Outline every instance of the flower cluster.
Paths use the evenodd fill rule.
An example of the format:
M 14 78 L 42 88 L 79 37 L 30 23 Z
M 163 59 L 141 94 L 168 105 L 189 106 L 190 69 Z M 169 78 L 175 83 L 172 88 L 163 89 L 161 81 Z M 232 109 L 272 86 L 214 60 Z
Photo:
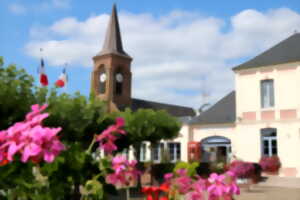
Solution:
M 55 158 L 65 147 L 60 141 L 57 136 L 58 132 L 60 132 L 62 128 L 50 128 L 42 126 L 42 121 L 50 115 L 47 113 L 41 113 L 46 109 L 47 105 L 40 106 L 36 104 L 31 107 L 32 111 L 26 115 L 26 119 L 24 121 L 16 123 L 14 125 L 3 131 L 0 131 L 0 162 L 4 162 L 7 161 L 11 162 L 16 154 L 21 154 L 21 162 L 26 162 L 30 160 L 34 162 L 38 162 L 43 159 L 47 162 L 52 162 Z
M 140 173 L 136 168 L 136 164 L 137 162 L 136 160 L 128 161 L 125 157 L 125 156 L 118 155 L 113 158 L 112 163 L 112 168 L 114 171 L 114 173 L 108 174 L 106 177 L 106 182 L 114 185 L 118 188 L 127 187 L 131 185 L 136 182 Z
M 231 163 L 230 162 L 229 170 L 235 173 L 235 175 L 239 178 L 249 178 L 253 176 L 255 171 L 255 167 L 254 167 L 253 163 L 241 161 L 240 160 L 236 160 Z
M 208 179 L 204 179 L 198 176 L 192 177 L 188 177 L 186 169 L 177 170 L 175 174 L 165 174 L 165 182 L 169 187 L 169 192 L 168 190 L 169 197 L 173 199 L 177 199 L 182 197 L 187 200 L 202 200 L 206 199 L 211 200 L 217 200 L 221 198 L 225 200 L 231 200 L 233 195 L 237 195 L 241 193 L 236 183 L 236 176 L 234 172 L 230 171 L 226 172 L 225 174 L 219 175 L 215 173 L 211 174 Z
M 112 152 L 117 150 L 117 146 L 115 144 L 116 139 L 117 141 L 117 136 L 121 134 L 121 135 L 125 135 L 126 133 L 125 131 L 121 129 L 124 126 L 125 122 L 123 118 L 119 117 L 116 120 L 116 124 L 110 126 L 106 129 L 99 135 L 96 137 L 96 141 L 100 142 L 99 143 L 99 148 L 103 149 L 105 153 L 111 154 Z
M 277 172 L 279 169 L 281 165 L 280 161 L 278 157 L 279 156 L 273 156 L 269 157 L 265 156 L 266 157 L 262 157 L 259 163 L 263 170 L 263 171 L 270 172 Z
M 160 187 L 156 186 L 143 187 L 142 190 L 142 194 L 143 192 L 146 196 L 146 200 L 168 200 L 168 197 L 166 196 L 165 195 L 160 197 L 159 193 L 163 192 L 167 193 L 169 189 L 169 188 L 167 184 L 162 184 Z

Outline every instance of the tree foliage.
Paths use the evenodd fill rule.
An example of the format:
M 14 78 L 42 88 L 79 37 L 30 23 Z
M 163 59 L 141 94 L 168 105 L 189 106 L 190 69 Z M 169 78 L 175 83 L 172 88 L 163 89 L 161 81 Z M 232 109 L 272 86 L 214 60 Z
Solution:
M 4 61 L 2 57 L 0 57 L 0 101 L 0 130 L 4 129 L 12 125 L 14 122 L 23 120 L 25 113 L 29 111 L 30 107 L 34 102 L 34 92 L 33 94 L 34 86 L 34 81 L 33 77 L 27 74 L 24 69 L 18 70 L 16 65 L 10 65 L 6 67 L 4 65 Z
M 10 199 L 16 199 L 16 197 L 23 199 L 37 199 L 41 200 L 56 199 L 80 199 L 79 188 L 99 172 L 99 165 L 91 155 L 86 153 L 86 150 L 93 139 L 94 135 L 99 133 L 113 123 L 116 116 L 120 116 L 124 117 L 126 122 L 125 129 L 128 134 L 117 141 L 118 149 L 122 150 L 132 145 L 139 151 L 140 146 L 143 141 L 147 141 L 155 143 L 162 139 L 170 139 L 176 137 L 180 128 L 179 122 L 174 118 L 163 111 L 155 111 L 147 109 L 143 109 L 133 112 L 128 109 L 123 112 L 109 114 L 105 113 L 105 104 L 96 98 L 88 98 L 78 93 L 72 95 L 68 94 L 58 94 L 56 89 L 41 88 L 34 86 L 34 79 L 22 69 L 18 69 L 15 65 L 4 66 L 4 60 L 0 56 L 0 130 L 6 129 L 16 122 L 24 120 L 25 114 L 29 111 L 32 104 L 48 104 L 47 112 L 51 115 L 45 121 L 44 125 L 51 127 L 62 127 L 60 138 L 67 148 L 53 163 L 41 163 L 37 165 L 33 163 L 20 163 L 18 156 L 13 163 L 0 167 L 0 194 L 1 200 L 3 195 Z M 111 187 L 104 185 L 106 193 Z M 34 167 L 36 173 L 31 173 Z M 94 150 L 98 147 L 94 146 Z
M 147 141 L 154 144 L 162 140 L 174 139 L 178 136 L 181 125 L 177 119 L 171 116 L 163 110 L 159 111 L 155 111 L 150 109 L 140 109 L 134 112 L 127 108 L 124 112 L 119 113 L 120 116 L 124 117 L 125 121 L 125 129 L 128 135 L 127 140 L 127 144 L 133 146 L 135 151 L 135 155 L 138 161 L 140 157 L 140 148 L 142 143 Z

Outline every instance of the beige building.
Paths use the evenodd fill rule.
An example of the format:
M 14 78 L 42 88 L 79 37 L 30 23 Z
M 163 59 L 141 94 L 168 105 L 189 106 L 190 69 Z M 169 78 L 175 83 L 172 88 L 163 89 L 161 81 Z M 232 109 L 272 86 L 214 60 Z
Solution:
M 206 162 L 205 153 L 209 151 L 217 159 L 230 160 L 232 156 L 251 162 L 258 162 L 262 156 L 278 155 L 282 163 L 280 175 L 285 176 L 300 176 L 300 91 L 300 43 L 300 34 L 296 33 L 275 46 L 252 59 L 234 68 L 235 80 L 235 90 L 223 98 L 200 115 L 196 116 L 192 108 L 155 102 L 132 98 L 131 93 L 131 81 L 132 77 L 131 68 L 132 58 L 123 49 L 116 8 L 114 5 L 102 50 L 93 58 L 94 62 L 91 89 L 97 97 L 107 101 L 109 105 L 109 111 L 121 110 L 129 106 L 133 111 L 141 108 L 162 109 L 179 118 L 183 124 L 179 137 L 171 141 L 163 141 L 150 151 L 149 144 L 142 145 L 140 160 L 147 161 L 151 159 L 155 162 L 161 162 L 163 149 L 169 153 L 170 160 L 174 162 L 181 160 L 188 161 L 192 156 Z
M 202 150 L 213 148 L 219 156 L 225 156 L 228 161 L 232 155 L 245 161 L 258 162 L 262 156 L 267 156 L 278 155 L 281 161 L 282 165 L 280 172 L 281 176 L 300 176 L 300 94 L 298 91 L 300 87 L 300 34 L 296 33 L 285 40 L 247 62 L 232 69 L 235 74 L 235 91 L 226 96 L 201 115 L 195 117 L 186 124 L 190 127 L 189 132 L 180 133 L 185 135 L 195 142 L 200 142 Z

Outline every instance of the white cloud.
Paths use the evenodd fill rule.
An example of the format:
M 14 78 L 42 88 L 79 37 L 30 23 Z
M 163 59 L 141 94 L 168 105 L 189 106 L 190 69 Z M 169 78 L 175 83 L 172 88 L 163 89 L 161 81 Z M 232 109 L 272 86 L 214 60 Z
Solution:
M 204 89 L 210 92 L 210 101 L 216 101 L 234 88 L 234 78 L 230 63 L 238 63 L 241 58 L 253 56 L 292 34 L 295 29 L 300 29 L 300 14 L 286 7 L 262 12 L 249 9 L 232 16 L 229 22 L 213 17 L 205 17 L 198 14 L 179 11 L 175 11 L 165 16 L 157 18 L 150 14 L 143 14 L 121 13 L 119 17 L 121 28 L 124 48 L 134 59 L 132 64 L 133 78 L 133 96 L 145 99 L 198 107 L 203 103 L 201 93 Z M 92 67 L 92 57 L 101 49 L 109 16 L 105 13 L 98 16 L 92 16 L 82 22 L 75 18 L 64 18 L 47 27 L 32 27 L 31 32 L 31 39 L 25 47 L 26 53 L 35 58 L 39 58 L 39 48 L 43 47 L 49 65 L 61 65 L 67 61 L 71 65 Z
M 8 10 L 14 14 L 19 15 L 25 14 L 27 10 L 26 7 L 20 4 L 16 3 L 11 3 L 13 4 L 10 4 L 8 8 L 10 9 Z
M 69 8 L 70 6 L 71 0 L 52 0 L 52 3 L 54 7 L 59 8 Z
M 67 9 L 71 7 L 71 0 L 43 0 L 45 1 L 41 1 L 38 3 L 32 4 L 26 3 L 26 5 L 24 4 L 18 3 L 14 3 L 10 4 L 8 8 L 10 12 L 14 13 L 12 14 L 20 15 L 31 12 L 43 12 L 48 11 L 54 9 Z

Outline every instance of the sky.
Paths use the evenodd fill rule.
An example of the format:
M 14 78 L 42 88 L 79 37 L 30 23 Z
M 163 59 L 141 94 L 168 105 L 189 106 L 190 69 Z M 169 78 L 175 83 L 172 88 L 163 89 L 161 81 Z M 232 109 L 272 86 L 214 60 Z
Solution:
M 124 49 L 133 59 L 132 66 L 132 97 L 149 100 L 192 107 L 196 109 L 207 102 L 212 104 L 234 89 L 234 74 L 231 69 L 264 51 L 290 36 L 297 30 L 300 32 L 300 5 L 299 0 L 251 0 L 246 1 L 234 0 L 221 1 L 217 0 L 204 1 L 196 0 L 125 0 L 97 0 L 80 1 L 70 0 L 0 0 L 0 56 L 4 57 L 6 64 L 15 64 L 20 68 L 25 68 L 28 73 L 38 79 L 37 69 L 42 55 L 44 57 L 46 69 L 51 87 L 61 73 L 64 64 L 68 62 L 67 71 L 69 81 L 66 88 L 61 91 L 72 94 L 77 91 L 85 95 L 89 95 L 90 89 L 90 77 L 93 66 L 92 57 L 101 50 L 108 21 L 113 3 L 117 5 Z M 43 54 L 39 52 L 43 47 Z

